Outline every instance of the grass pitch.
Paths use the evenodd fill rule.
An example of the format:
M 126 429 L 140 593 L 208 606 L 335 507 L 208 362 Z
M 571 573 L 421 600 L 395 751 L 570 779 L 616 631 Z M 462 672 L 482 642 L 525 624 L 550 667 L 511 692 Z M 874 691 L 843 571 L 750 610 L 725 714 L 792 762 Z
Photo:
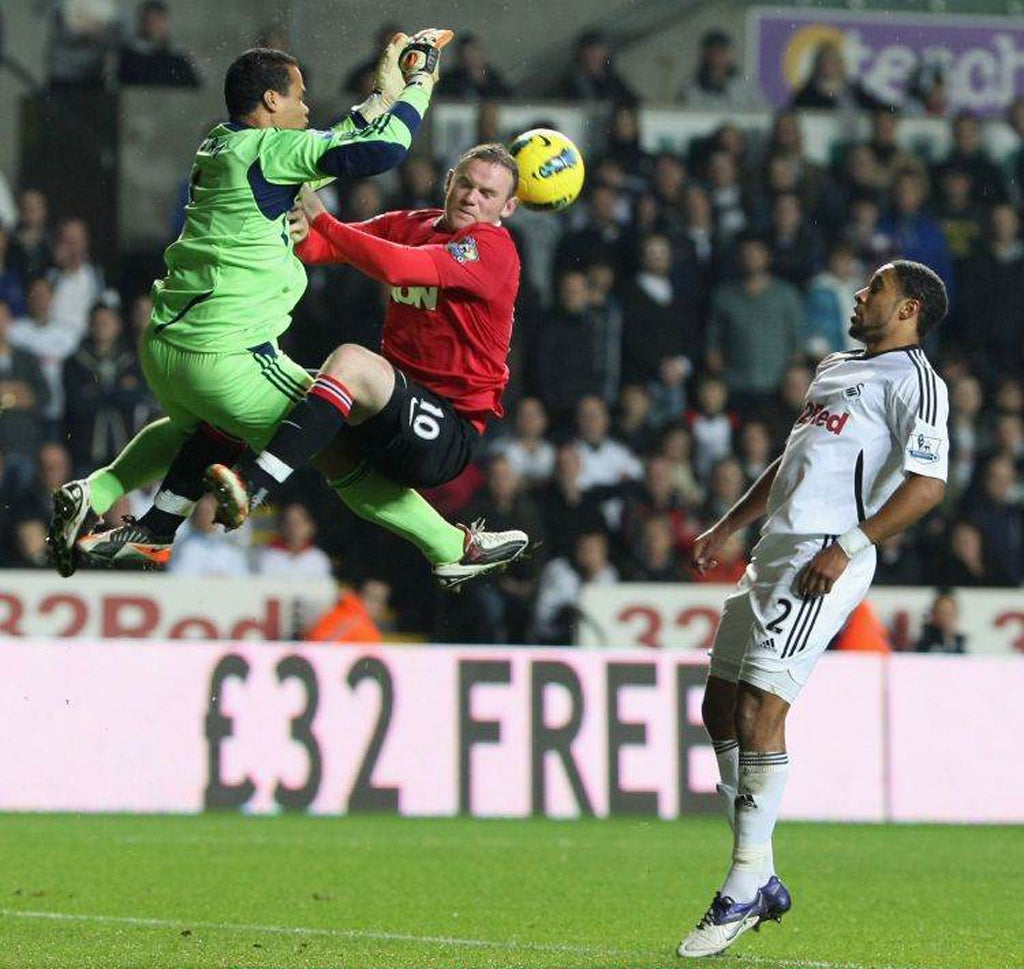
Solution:
M 0 817 L 0 967 L 118 968 L 277 967 L 374 969 L 533 967 L 679 967 L 673 951 L 680 937 L 701 916 L 724 870 L 729 843 L 724 820 L 566 822 L 219 816 L 170 817 L 4 815 Z M 747 935 L 724 956 L 705 964 L 734 969 L 1021 969 L 1024 957 L 1018 912 L 1024 856 L 1024 829 L 1014 828 L 784 824 L 776 834 L 776 854 L 795 902 L 784 922 Z

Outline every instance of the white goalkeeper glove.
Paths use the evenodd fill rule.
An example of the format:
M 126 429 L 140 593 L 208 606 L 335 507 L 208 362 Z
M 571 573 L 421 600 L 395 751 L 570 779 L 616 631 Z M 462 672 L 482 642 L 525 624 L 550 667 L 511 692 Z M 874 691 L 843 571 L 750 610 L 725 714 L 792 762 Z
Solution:
M 390 109 L 401 94 L 406 84 L 406 80 L 399 66 L 400 56 L 411 40 L 405 33 L 399 32 L 393 36 L 384 49 L 377 63 L 374 75 L 374 90 L 364 102 L 353 106 L 351 110 L 358 113 L 369 123 Z
M 402 50 L 399 59 L 399 66 L 406 84 L 423 87 L 428 95 L 432 92 L 434 84 L 439 80 L 440 50 L 454 38 L 453 30 L 439 28 L 427 28 L 419 31 L 412 36 Z

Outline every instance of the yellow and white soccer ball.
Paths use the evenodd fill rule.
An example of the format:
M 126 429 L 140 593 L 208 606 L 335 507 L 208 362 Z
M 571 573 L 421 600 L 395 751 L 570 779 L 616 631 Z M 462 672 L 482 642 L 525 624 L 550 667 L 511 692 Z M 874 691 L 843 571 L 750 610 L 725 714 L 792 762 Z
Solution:
M 519 173 L 519 184 L 517 195 L 521 203 L 530 209 L 550 211 L 563 210 L 573 203 L 578 196 L 584 183 L 585 169 L 583 158 L 577 147 L 567 136 L 553 129 L 537 128 L 523 133 L 514 139 L 509 149 L 516 162 Z

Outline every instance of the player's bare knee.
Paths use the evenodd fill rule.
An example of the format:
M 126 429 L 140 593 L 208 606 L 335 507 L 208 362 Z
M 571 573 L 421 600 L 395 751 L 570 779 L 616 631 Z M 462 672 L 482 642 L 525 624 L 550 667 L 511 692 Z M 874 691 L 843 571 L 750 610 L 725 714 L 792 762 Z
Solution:
M 775 695 L 746 684 L 741 684 L 737 692 L 735 707 L 735 729 L 741 748 L 750 750 L 771 751 L 784 749 L 785 739 L 784 727 L 789 704 Z

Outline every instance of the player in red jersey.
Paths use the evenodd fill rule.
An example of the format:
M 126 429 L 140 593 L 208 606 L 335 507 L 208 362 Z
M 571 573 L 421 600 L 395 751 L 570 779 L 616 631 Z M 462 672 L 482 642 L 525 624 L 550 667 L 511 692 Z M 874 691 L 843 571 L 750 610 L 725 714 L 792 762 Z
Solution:
M 342 344 L 327 359 L 306 396 L 285 419 L 266 448 L 245 466 L 211 465 L 206 480 L 218 501 L 221 519 L 237 527 L 298 468 L 313 460 L 345 501 L 358 514 L 367 502 L 377 509 L 371 520 L 381 522 L 380 504 L 394 506 L 386 526 L 412 540 L 431 559 L 438 582 L 450 589 L 481 573 L 508 564 L 524 551 L 529 540 L 523 532 L 487 533 L 480 528 L 448 525 L 411 488 L 437 486 L 457 476 L 467 465 L 489 417 L 502 417 L 501 396 L 509 377 L 507 363 L 520 268 L 517 251 L 502 221 L 515 211 L 518 176 L 515 162 L 502 145 L 485 143 L 466 152 L 448 176 L 444 210 L 392 211 L 362 224 L 343 224 L 328 214 L 313 192 L 304 193 L 295 232 L 304 237 L 295 252 L 309 264 L 348 263 L 391 287 L 379 355 L 357 344 Z

